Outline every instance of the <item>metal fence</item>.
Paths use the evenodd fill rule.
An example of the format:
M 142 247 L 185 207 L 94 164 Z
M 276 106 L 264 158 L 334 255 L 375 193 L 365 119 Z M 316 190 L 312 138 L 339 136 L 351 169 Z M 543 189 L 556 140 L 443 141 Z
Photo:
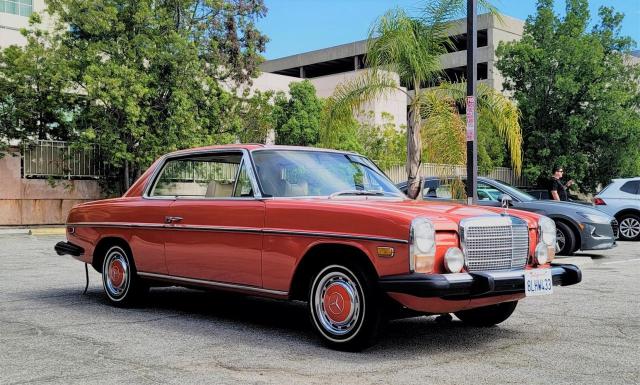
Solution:
M 183 182 L 192 182 L 207 183 L 211 181 L 230 181 L 235 180 L 239 164 L 231 163 L 212 162 L 184 160 L 176 160 L 168 163 L 163 173 L 162 179 L 166 181 Z
M 88 149 L 77 148 L 64 141 L 44 140 L 38 140 L 22 144 L 22 178 L 65 178 L 70 179 L 97 178 L 105 174 L 105 168 L 103 162 L 101 162 L 100 150 L 98 146 L 94 146 Z
M 441 178 L 448 177 L 466 177 L 466 165 L 459 165 L 424 163 L 420 167 L 419 175 L 425 177 L 433 176 Z M 499 180 L 515 186 L 530 186 L 524 175 L 516 176 L 512 169 L 505 167 L 497 167 L 488 174 L 482 175 L 490 178 Z M 407 180 L 407 174 L 405 165 L 396 165 L 384 171 L 394 183 L 399 183 Z

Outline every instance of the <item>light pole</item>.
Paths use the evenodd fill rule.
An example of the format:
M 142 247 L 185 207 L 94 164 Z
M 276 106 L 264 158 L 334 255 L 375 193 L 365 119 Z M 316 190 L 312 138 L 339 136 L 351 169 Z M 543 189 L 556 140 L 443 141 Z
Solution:
M 466 109 L 466 130 L 467 152 L 467 177 L 466 181 L 467 199 L 468 204 L 477 204 L 477 134 L 476 93 L 476 69 L 477 21 L 477 7 L 476 0 L 467 0 L 467 86 Z

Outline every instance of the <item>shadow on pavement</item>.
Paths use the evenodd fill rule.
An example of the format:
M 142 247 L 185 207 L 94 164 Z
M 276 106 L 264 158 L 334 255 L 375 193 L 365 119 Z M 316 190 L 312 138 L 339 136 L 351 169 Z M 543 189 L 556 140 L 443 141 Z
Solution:
M 377 345 L 359 354 L 335 352 L 324 347 L 315 336 L 309 322 L 305 303 L 268 299 L 223 292 L 210 292 L 173 287 L 153 288 L 143 305 L 136 308 L 122 309 L 110 305 L 100 287 L 92 286 L 85 296 L 76 288 L 21 292 L 32 301 L 46 304 L 48 309 L 73 307 L 73 313 L 81 312 L 80 317 L 85 317 L 97 325 L 103 324 L 147 322 L 143 319 L 162 320 L 172 320 L 147 324 L 147 327 L 160 328 L 172 333 L 201 333 L 203 338 L 211 339 L 211 343 L 231 343 L 252 346 L 259 345 L 273 349 L 315 354 L 327 359 L 338 361 L 346 355 L 351 362 L 365 361 L 374 358 L 385 361 L 418 354 L 423 356 L 450 351 L 466 351 L 480 349 L 486 344 L 502 339 L 516 340 L 520 332 L 509 327 L 509 319 L 501 326 L 486 328 L 477 328 L 465 326 L 455 318 L 449 322 L 437 322 L 435 317 L 416 317 L 391 321 L 383 331 Z M 62 309 L 55 312 L 61 315 L 66 310 Z M 224 341 L 215 340 L 224 335 Z

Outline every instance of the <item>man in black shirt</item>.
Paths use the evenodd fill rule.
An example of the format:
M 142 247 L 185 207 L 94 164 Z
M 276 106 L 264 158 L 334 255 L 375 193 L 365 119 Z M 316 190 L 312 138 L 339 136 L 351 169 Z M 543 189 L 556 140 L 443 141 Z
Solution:
M 567 201 L 568 199 L 568 194 L 567 190 L 574 183 L 573 180 L 569 180 L 566 185 L 561 182 L 561 178 L 563 177 L 564 169 L 558 166 L 554 168 L 554 173 L 551 180 L 550 193 L 552 200 Z

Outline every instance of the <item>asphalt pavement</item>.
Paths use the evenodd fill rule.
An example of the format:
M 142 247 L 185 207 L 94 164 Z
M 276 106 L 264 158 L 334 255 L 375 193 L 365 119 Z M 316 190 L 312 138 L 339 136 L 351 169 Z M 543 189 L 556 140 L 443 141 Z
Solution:
M 513 316 L 501 325 L 490 328 L 465 327 L 455 318 L 450 322 L 438 322 L 434 316 L 392 321 L 377 345 L 361 353 L 346 353 L 327 350 L 315 337 L 308 322 L 305 304 L 170 287 L 153 289 L 146 304 L 137 309 L 121 309 L 110 306 L 104 296 L 99 275 L 91 268 L 89 290 L 84 296 L 84 265 L 68 256 L 57 256 L 52 248 L 61 236 L 0 235 L 0 384 L 303 384 L 599 384 L 638 384 L 640 380 L 640 303 L 640 242 L 621 242 L 616 249 L 594 253 L 581 253 L 565 261 L 578 264 L 583 270 L 583 283 L 569 287 L 554 287 L 554 295 L 528 298 L 520 302 Z

